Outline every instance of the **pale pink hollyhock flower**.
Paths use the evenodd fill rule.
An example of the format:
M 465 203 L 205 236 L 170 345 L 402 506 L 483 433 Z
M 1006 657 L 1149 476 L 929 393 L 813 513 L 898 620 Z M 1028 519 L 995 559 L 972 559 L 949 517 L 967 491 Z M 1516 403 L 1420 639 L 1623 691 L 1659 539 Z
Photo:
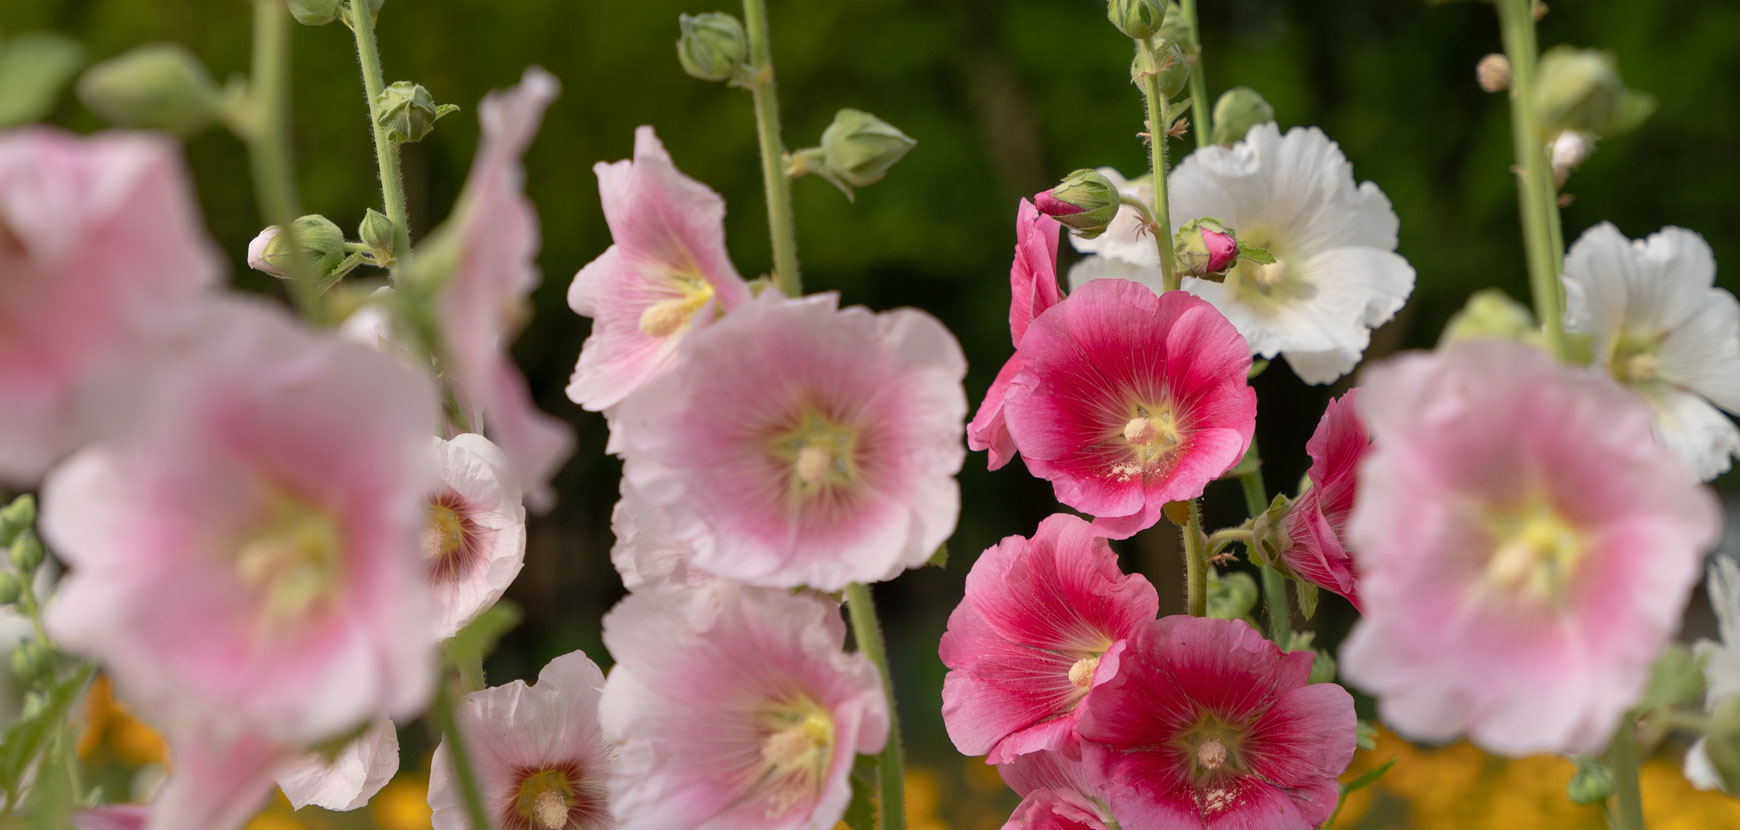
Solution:
M 1122 574 L 1115 553 L 1085 519 L 1056 513 L 1042 521 L 1031 539 L 1012 535 L 979 556 L 967 578 L 964 600 L 952 613 L 938 651 L 949 670 L 944 682 L 942 715 L 950 738 L 964 755 L 985 755 L 990 763 L 1006 763 L 1023 754 L 1052 749 L 1080 757 L 1075 728 L 1082 699 L 1117 673 L 1125 638 L 1142 623 L 1153 620 L 1158 610 L 1157 592 L 1141 574 Z
M 621 483 L 621 498 L 612 512 L 611 525 L 616 540 L 611 550 L 611 559 L 628 591 L 637 591 L 668 584 L 697 587 L 717 578 L 693 566 L 692 559 L 700 541 L 698 537 L 686 537 L 681 534 L 662 508 L 655 506 L 625 479 Z
M 453 216 L 435 239 L 423 245 L 424 256 L 453 256 L 452 269 L 438 300 L 437 312 L 444 343 L 445 366 L 463 405 L 473 414 L 472 430 L 486 433 L 504 451 L 516 477 L 541 502 L 549 502 L 547 482 L 573 451 L 573 437 L 567 425 L 535 409 L 525 382 L 506 351 L 525 315 L 526 298 L 542 278 L 534 261 L 540 243 L 537 213 L 524 191 L 522 159 L 560 85 L 553 76 L 536 67 L 528 69 L 520 86 L 490 94 L 480 105 L 481 137 L 476 159 Z
M 280 770 L 275 779 L 295 810 L 311 805 L 334 811 L 350 811 L 362 807 L 392 779 L 399 769 L 399 744 L 396 727 L 390 719 L 381 718 L 357 739 L 347 744 L 330 758 L 317 754 L 310 754 Z
M 1285 652 L 1242 621 L 1173 616 L 1144 624 L 1129 640 L 1118 675 L 1087 698 L 1080 725 L 1087 768 L 1105 786 L 1112 810 L 1123 827 L 1292 830 L 1311 830 L 1329 818 L 1338 800 L 1337 778 L 1349 765 L 1356 748 L 1356 719 L 1352 697 L 1337 684 L 1307 684 L 1314 656 L 1308 651 Z
M 1313 462 L 1307 474 L 1311 487 L 1293 503 L 1281 523 L 1279 565 L 1307 582 L 1347 598 L 1356 608 L 1360 605 L 1354 559 L 1343 543 L 1358 487 L 1356 468 L 1370 447 L 1370 438 L 1357 413 L 1358 388 L 1329 403 L 1306 448 Z
M 813 595 L 721 583 L 698 592 L 668 588 L 630 594 L 604 619 L 604 642 L 617 662 L 606 683 L 599 711 L 606 738 L 621 749 L 610 787 L 610 803 L 621 830 L 736 830 L 829 830 L 841 819 L 850 798 L 850 777 L 855 755 L 880 752 L 888 737 L 889 717 L 876 668 L 863 654 L 843 652 L 845 629 L 837 605 Z
M 1024 199 L 1020 204 L 1016 225 L 1016 252 L 1010 275 L 1011 301 L 1009 320 L 1013 344 L 1019 349 L 1021 340 L 1032 320 L 1063 298 L 1057 277 L 1056 262 L 1060 224 L 1050 217 L 1039 213 L 1031 202 Z M 1018 350 L 1000 370 L 967 430 L 968 447 L 976 451 L 988 451 L 988 469 L 998 470 L 1014 457 L 1016 450 L 1006 425 L 1004 405 L 1011 381 L 1024 365 Z
M 720 314 L 750 300 L 750 291 L 730 261 L 724 239 L 725 202 L 715 191 L 681 173 L 649 125 L 637 129 L 633 160 L 595 165 L 604 213 L 615 243 L 576 275 L 569 290 L 569 304 L 577 314 L 595 319 L 567 391 L 570 398 L 590 410 L 607 410 L 678 362 L 678 344 L 690 333 L 705 327 Z
M 467 433 L 448 440 L 431 438 L 440 483 L 428 502 L 427 522 L 422 537 L 422 548 L 435 601 L 437 638 L 448 639 L 497 601 L 523 567 L 526 545 L 525 514 L 520 490 L 501 451 L 483 436 Z
M 614 762 L 612 747 L 604 741 L 599 724 L 599 696 L 605 682 L 601 670 L 582 652 L 575 651 L 553 659 L 541 670 L 534 686 L 519 680 L 468 695 L 457 711 L 458 728 L 466 738 L 484 801 L 501 830 L 609 830 L 615 826 L 606 802 L 606 785 Z M 467 815 L 446 740 L 437 748 L 432 764 L 428 797 L 434 830 L 469 830 Z
M 1090 773 L 1082 761 L 1070 759 L 1057 752 L 1039 752 L 1021 756 L 996 768 L 1005 782 L 1023 799 L 1002 830 L 1111 830 L 1118 825 L 1110 812 L 1103 784 Z
M 964 359 L 956 340 L 933 316 L 908 308 L 878 314 L 859 307 L 840 310 L 832 292 L 793 300 L 770 290 L 685 341 L 685 360 L 623 402 L 616 419 L 625 443 L 625 478 L 654 505 L 664 510 L 679 537 L 697 540 L 692 564 L 717 576 L 763 585 L 840 590 L 850 583 L 881 581 L 925 562 L 953 531 L 960 510 L 956 475 L 963 461 Z
M 263 807 L 273 788 L 274 777 L 293 763 L 297 752 L 253 735 L 219 739 L 190 733 L 170 740 L 172 773 L 153 796 L 144 830 L 238 830 Z
M 1252 360 L 1243 339 L 1212 305 L 1179 291 L 1158 295 L 1134 281 L 1104 279 L 1090 281 L 1033 321 L 1017 350 L 1025 366 L 1012 380 L 1004 411 L 1014 443 L 1031 473 L 1051 481 L 1059 501 L 1096 517 L 1095 532 L 1119 540 L 1155 524 L 1166 502 L 1197 498 L 1207 484 L 1234 466 L 1244 454 L 1254 432 L 1256 399 L 1246 380 Z
M 182 315 L 222 274 L 221 259 L 205 234 L 176 143 L 139 134 L 107 133 L 85 138 L 45 128 L 24 128 L 0 135 L 0 402 L 0 481 L 32 483 L 54 462 L 84 442 L 111 435 L 137 418 L 143 385 L 149 383 L 162 335 L 180 324 Z
M 291 746 L 330 740 L 378 716 L 419 712 L 432 687 L 435 658 L 429 592 L 417 543 L 431 482 L 428 442 L 438 408 L 430 381 L 361 345 L 310 333 L 273 307 L 232 300 L 214 303 L 186 333 L 194 345 L 177 372 L 159 380 L 159 401 L 127 444 L 91 446 L 56 469 L 44 486 L 42 532 L 72 571 L 46 610 L 48 629 L 62 647 L 100 660 L 142 713 L 173 736 L 196 732 L 224 738 L 246 733 Z
M 1644 687 L 1652 660 L 1676 630 L 1704 552 L 1716 541 L 1721 517 L 1715 498 L 1688 478 L 1677 456 L 1652 438 L 1649 407 L 1606 379 L 1572 370 L 1528 346 L 1500 341 L 1466 341 L 1437 352 L 1396 357 L 1369 372 L 1357 406 L 1376 440 L 1363 465 L 1347 539 L 1360 554 L 1360 591 L 1364 614 L 1339 655 L 1343 676 L 1374 694 L 1385 722 L 1412 739 L 1443 740 L 1464 732 L 1486 749 L 1509 755 L 1592 752 L 1600 748 Z

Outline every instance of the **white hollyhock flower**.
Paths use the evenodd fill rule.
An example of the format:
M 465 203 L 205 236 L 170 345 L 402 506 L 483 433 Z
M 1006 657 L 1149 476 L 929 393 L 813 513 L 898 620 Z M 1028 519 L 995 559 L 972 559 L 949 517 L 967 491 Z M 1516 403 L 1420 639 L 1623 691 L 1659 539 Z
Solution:
M 1730 292 L 1714 287 L 1715 263 L 1711 249 L 1701 236 L 1683 228 L 1667 227 L 1643 241 L 1630 241 L 1612 224 L 1602 223 L 1586 231 L 1566 254 L 1564 278 L 1568 302 L 1567 324 L 1571 330 L 1591 335 L 1596 364 L 1648 401 L 1655 412 L 1657 436 L 1681 455 L 1700 479 L 1709 480 L 1730 469 L 1732 457 L 1740 452 L 1740 430 L 1721 410 L 1740 413 L 1740 304 Z
M 428 576 L 436 602 L 437 637 L 450 638 L 498 600 L 523 567 L 526 545 L 525 513 L 519 484 L 514 479 L 504 452 L 481 435 L 466 433 L 449 440 L 430 438 L 441 482 L 429 499 L 422 541 Z
M 390 719 L 380 718 L 364 734 L 347 744 L 331 759 L 316 753 L 306 756 L 277 775 L 279 785 L 294 808 L 299 810 L 311 804 L 331 811 L 350 811 L 362 807 L 389 782 L 399 769 L 399 743 L 396 728 Z
M 1694 647 L 1704 661 L 1707 709 L 1713 710 L 1716 704 L 1726 698 L 1740 694 L 1740 566 L 1732 557 L 1717 556 L 1708 573 L 1707 589 L 1711 606 L 1717 617 L 1721 641 L 1701 640 Z M 1701 738 L 1687 752 L 1684 763 L 1684 774 L 1695 787 L 1704 790 L 1721 789 L 1721 782 L 1706 752 L 1706 740 Z

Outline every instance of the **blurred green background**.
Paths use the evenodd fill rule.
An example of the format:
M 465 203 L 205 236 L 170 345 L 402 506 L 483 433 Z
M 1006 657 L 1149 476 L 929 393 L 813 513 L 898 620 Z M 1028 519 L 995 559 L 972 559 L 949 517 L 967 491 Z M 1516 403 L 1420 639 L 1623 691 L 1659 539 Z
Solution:
M 1103 0 L 770 0 L 786 144 L 809 147 L 840 106 L 873 111 L 919 140 L 912 154 L 853 204 L 816 177 L 795 183 L 799 249 L 809 290 L 839 290 L 848 304 L 924 307 L 960 337 L 972 366 L 966 385 L 974 406 L 1008 353 L 1007 284 L 1015 203 L 1076 167 L 1110 165 L 1134 175 L 1144 168 L 1140 95 L 1128 84 L 1129 42 L 1105 22 Z M 604 422 L 567 401 L 562 391 L 588 326 L 565 307 L 571 275 L 609 245 L 591 165 L 629 156 L 635 125 L 653 124 L 681 168 L 726 196 L 731 253 L 744 275 L 765 274 L 770 259 L 749 95 L 686 77 L 674 57 L 678 13 L 739 9 L 718 0 L 388 0 L 378 27 L 388 80 L 415 80 L 464 110 L 404 154 L 414 233 L 430 230 L 453 204 L 476 146 L 476 101 L 540 63 L 566 85 L 528 159 L 529 188 L 543 218 L 542 285 L 535 317 L 514 350 L 543 408 L 575 424 L 581 449 L 559 477 L 560 507 L 533 522 L 527 568 L 510 593 L 527 615 L 489 664 L 492 681 L 533 676 L 546 658 L 580 646 L 604 663 L 598 621 L 622 591 L 607 557 L 620 462 L 604 455 Z M 1360 178 L 1378 182 L 1401 217 L 1400 251 L 1418 270 L 1418 288 L 1399 318 L 1379 333 L 1368 356 L 1429 343 L 1471 290 L 1494 284 L 1527 301 L 1504 97 L 1478 90 L 1472 67 L 1499 39 L 1491 6 L 1470 1 L 1430 7 L 1421 0 L 1201 0 L 1205 66 L 1211 96 L 1235 84 L 1256 87 L 1275 105 L 1282 126 L 1318 125 L 1341 144 Z M 1732 161 L 1740 120 L 1740 5 L 1716 0 L 1563 0 L 1541 22 L 1541 41 L 1613 49 L 1629 85 L 1656 95 L 1661 108 L 1640 131 L 1610 140 L 1569 180 L 1568 237 L 1605 218 L 1636 238 L 1672 223 L 1702 232 L 1730 269 L 1718 279 L 1732 290 L 1740 263 L 1740 166 Z M 942 816 L 962 827 L 996 826 L 1011 802 L 965 783 L 938 716 L 942 670 L 934 649 L 975 554 L 1005 535 L 1028 532 L 1056 506 L 1049 489 L 1015 465 L 991 475 L 975 453 L 961 476 L 965 505 L 947 570 L 921 569 L 878 589 L 893 649 L 910 756 L 944 774 Z M 351 229 L 380 196 L 351 35 L 337 24 L 295 30 L 295 137 L 304 206 Z M 56 29 L 80 39 L 96 61 L 153 39 L 184 43 L 221 78 L 245 71 L 250 48 L 250 4 L 239 0 L 0 0 L 0 34 Z M 238 285 L 277 292 L 281 286 L 242 267 L 246 244 L 260 227 L 240 145 L 216 131 L 186 146 L 212 233 L 231 256 Z M 1306 466 L 1302 446 L 1332 389 L 1303 386 L 1280 364 L 1259 379 L 1259 433 L 1270 491 L 1291 490 Z M 1163 526 L 1125 546 L 1126 565 L 1149 573 L 1172 608 L 1182 607 L 1175 539 Z M 1237 523 L 1243 508 L 1234 483 L 1211 486 L 1206 507 L 1209 525 Z M 97 129 L 96 119 L 68 96 L 51 119 L 78 130 Z M 1335 641 L 1351 620 L 1337 599 L 1319 615 L 1324 639 Z

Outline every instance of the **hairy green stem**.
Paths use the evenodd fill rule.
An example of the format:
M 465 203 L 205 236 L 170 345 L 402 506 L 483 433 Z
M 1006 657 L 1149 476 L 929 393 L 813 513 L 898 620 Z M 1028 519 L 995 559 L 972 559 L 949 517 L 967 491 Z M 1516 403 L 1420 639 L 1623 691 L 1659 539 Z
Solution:
M 749 42 L 752 80 L 748 83 L 753 96 L 772 247 L 774 279 L 780 290 L 789 297 L 803 294 L 797 255 L 794 212 L 792 206 L 790 180 L 786 173 L 778 113 L 778 105 L 765 0 L 744 0 L 745 24 Z
M 884 640 L 870 588 L 863 583 L 853 583 L 846 590 L 846 603 L 859 651 L 871 660 L 879 672 L 886 696 L 889 719 L 889 739 L 878 760 L 879 830 L 905 830 L 903 762 L 897 707 Z
M 494 826 L 490 821 L 467 742 L 458 725 L 456 707 L 451 681 L 444 676 L 438 683 L 433 713 L 443 735 L 465 808 L 470 830 L 490 830 Z
M 1251 558 L 1258 563 L 1262 591 L 1266 601 L 1270 639 L 1285 648 L 1291 633 L 1291 608 L 1286 589 L 1286 580 L 1272 567 L 1263 561 L 1251 550 Z M 1253 520 L 1264 513 L 1270 505 L 1261 475 L 1260 451 L 1254 437 L 1241 465 L 1247 467 L 1247 472 L 1242 473 L 1239 478 L 1247 510 Z
M 1169 125 L 1165 98 L 1161 92 L 1157 74 L 1150 72 L 1140 79 L 1146 107 L 1153 186 L 1151 214 L 1155 227 L 1154 236 L 1159 255 L 1164 290 L 1178 290 L 1181 286 L 1181 280 L 1174 257 L 1167 191 L 1167 133 Z M 1136 48 L 1146 54 L 1148 66 L 1158 67 L 1161 60 L 1152 45 L 1144 40 L 1137 40 Z
M 257 200 L 266 223 L 277 227 L 291 252 L 300 252 L 294 221 L 300 214 L 289 134 L 290 30 L 293 22 L 282 0 L 254 0 L 254 41 L 251 84 L 252 112 L 246 136 Z M 319 288 L 307 257 L 293 254 L 288 259 L 291 294 L 304 314 L 320 322 Z
M 1613 777 L 1612 801 L 1608 815 L 1608 823 L 1611 830 L 1645 830 L 1639 780 L 1639 759 L 1633 718 L 1629 712 L 1624 715 L 1609 745 L 1606 760 Z
M 1202 617 L 1207 615 L 1207 595 L 1209 560 L 1201 527 L 1200 509 L 1196 500 L 1190 500 L 1187 509 L 1187 523 L 1181 530 L 1186 564 L 1186 595 L 1187 613 L 1193 616 Z
M 394 226 L 394 254 L 396 260 L 403 261 L 410 251 L 410 229 L 399 147 L 390 140 L 382 123 L 380 97 L 386 86 L 372 17 L 368 11 L 366 0 L 354 0 L 349 5 L 348 19 L 355 36 L 360 67 L 366 94 L 384 204 L 384 213 Z
M 1189 89 L 1191 96 L 1191 115 L 1198 148 L 1205 147 L 1210 143 L 1211 128 L 1210 119 L 1210 107 L 1201 57 L 1201 43 L 1196 4 L 1196 0 L 1181 0 L 1181 6 L 1191 41 L 1195 46 L 1189 79 Z
M 1533 95 L 1536 81 L 1537 53 L 1533 0 L 1497 0 L 1503 46 L 1511 68 L 1510 101 L 1514 150 L 1519 168 L 1518 193 L 1533 302 L 1551 352 L 1562 359 L 1566 353 L 1563 326 L 1564 310 L 1558 270 L 1563 251 L 1554 251 L 1554 226 L 1558 221 L 1557 196 L 1550 169 L 1545 137 Z

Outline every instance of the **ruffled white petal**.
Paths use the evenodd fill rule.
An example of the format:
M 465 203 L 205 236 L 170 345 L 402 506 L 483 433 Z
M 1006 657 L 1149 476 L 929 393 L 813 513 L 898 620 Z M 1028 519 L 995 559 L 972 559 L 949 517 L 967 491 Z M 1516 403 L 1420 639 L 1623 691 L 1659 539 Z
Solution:
M 311 804 L 328 810 L 349 811 L 362 807 L 389 782 L 399 769 L 399 743 L 396 728 L 391 720 L 383 718 L 378 721 L 362 736 L 348 744 L 329 761 L 317 754 L 310 755 L 278 774 L 278 784 L 294 808 L 299 810 Z

